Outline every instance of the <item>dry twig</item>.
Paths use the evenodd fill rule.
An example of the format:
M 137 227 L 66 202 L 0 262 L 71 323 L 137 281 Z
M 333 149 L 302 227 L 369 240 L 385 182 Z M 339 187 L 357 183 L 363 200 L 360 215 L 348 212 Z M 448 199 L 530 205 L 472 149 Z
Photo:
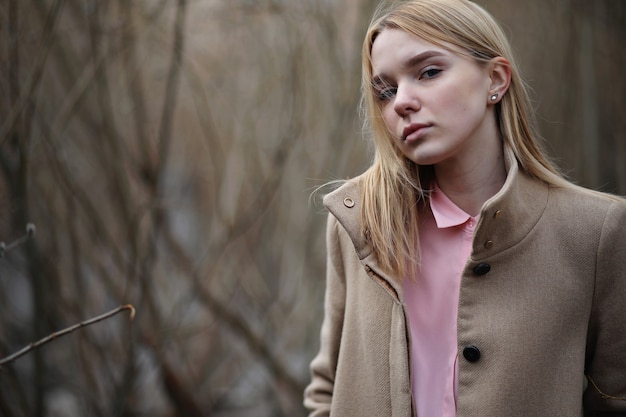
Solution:
M 35 225 L 32 223 L 28 223 L 26 226 L 26 230 L 25 234 L 21 237 L 8 244 L 8 245 L 4 242 L 0 242 L 0 258 L 3 258 L 7 252 L 11 251 L 31 238 L 35 235 L 36 229 Z
M 0 360 L 0 367 L 6 363 L 10 363 L 34 349 L 35 349 L 57 338 L 70 333 L 80 328 L 85 327 L 113 316 L 124 310 L 130 310 L 130 319 L 133 320 L 135 315 L 135 309 L 131 304 L 127 304 L 118 307 L 106 313 L 88 320 L 79 323 L 57 332 L 53 333 L 46 337 L 28 345 L 19 351 L 11 355 Z

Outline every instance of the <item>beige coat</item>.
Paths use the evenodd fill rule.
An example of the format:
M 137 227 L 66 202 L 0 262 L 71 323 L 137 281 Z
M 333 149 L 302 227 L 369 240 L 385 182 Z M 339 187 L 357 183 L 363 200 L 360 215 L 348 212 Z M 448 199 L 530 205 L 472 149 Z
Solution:
M 458 319 L 459 378 L 457 408 L 459 417 L 533 417 L 626 416 L 626 204 L 576 189 L 558 189 L 528 178 L 513 163 L 503 189 L 484 205 L 474 237 L 472 252 L 462 275 Z M 325 197 L 325 204 L 330 212 L 327 231 L 328 270 L 324 320 L 322 326 L 320 351 L 311 364 L 312 380 L 305 392 L 305 405 L 311 412 L 310 416 L 357 417 L 410 417 L 415 415 L 410 384 L 410 344 L 419 342 L 410 340 L 402 288 L 397 279 L 382 273 L 369 246 L 359 231 L 360 194 L 355 182 L 351 181 Z

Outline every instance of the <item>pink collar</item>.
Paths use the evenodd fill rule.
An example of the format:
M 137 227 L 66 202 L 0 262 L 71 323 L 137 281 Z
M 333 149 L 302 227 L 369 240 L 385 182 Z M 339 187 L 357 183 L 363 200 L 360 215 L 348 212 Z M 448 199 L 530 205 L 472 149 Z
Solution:
M 477 220 L 461 209 L 450 200 L 438 186 L 435 181 L 433 190 L 430 195 L 430 206 L 437 225 L 438 229 L 453 227 L 462 225 L 471 219 Z

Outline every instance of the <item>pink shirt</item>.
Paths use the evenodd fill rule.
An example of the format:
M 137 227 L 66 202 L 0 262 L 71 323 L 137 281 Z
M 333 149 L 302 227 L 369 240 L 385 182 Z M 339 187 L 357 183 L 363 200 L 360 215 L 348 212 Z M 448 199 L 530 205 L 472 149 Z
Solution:
M 457 320 L 459 291 L 462 270 L 471 252 L 473 234 L 477 219 L 458 208 L 436 185 L 430 197 L 430 205 L 432 213 L 428 213 L 421 223 L 420 236 L 422 267 L 416 271 L 415 280 L 407 278 L 404 282 L 405 297 L 411 333 L 412 375 L 412 386 L 418 417 L 445 417 L 456 416 L 457 361 Z

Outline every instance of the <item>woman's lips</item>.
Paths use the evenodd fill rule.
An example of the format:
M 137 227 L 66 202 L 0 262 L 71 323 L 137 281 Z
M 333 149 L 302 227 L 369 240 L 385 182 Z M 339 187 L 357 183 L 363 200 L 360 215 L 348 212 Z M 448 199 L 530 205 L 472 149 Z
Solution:
M 402 136 L 402 141 L 406 142 L 414 141 L 420 138 L 424 134 L 426 130 L 431 125 L 420 123 L 411 123 L 403 129 Z

